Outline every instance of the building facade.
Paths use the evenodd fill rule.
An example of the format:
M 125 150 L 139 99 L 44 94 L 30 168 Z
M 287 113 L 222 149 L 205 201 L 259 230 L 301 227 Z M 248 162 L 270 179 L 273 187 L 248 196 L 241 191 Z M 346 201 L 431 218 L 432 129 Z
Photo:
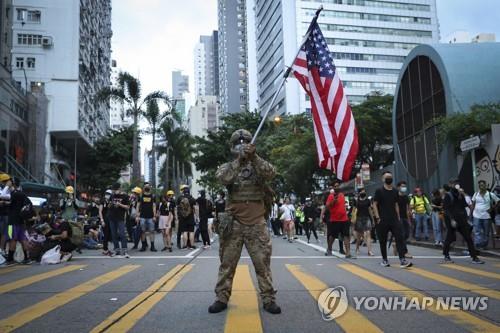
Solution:
M 110 100 L 110 111 L 109 116 L 110 124 L 109 125 L 111 129 L 116 130 L 131 126 L 133 123 L 133 116 L 127 115 L 125 109 L 124 104 L 114 100 Z M 112 60 L 111 65 L 111 83 L 113 87 L 117 88 L 117 82 L 119 74 L 119 69 L 115 60 Z
M 466 44 L 447 44 L 421 45 L 412 50 L 406 59 L 399 77 L 393 108 L 393 141 L 395 156 L 396 175 L 397 180 L 407 180 L 410 188 L 417 186 L 423 187 L 427 193 L 458 176 L 462 187 L 469 193 L 473 192 L 471 159 L 469 154 L 459 154 L 448 144 L 444 144 L 438 140 L 438 125 L 433 119 L 455 114 L 469 112 L 474 104 L 500 103 L 500 64 L 497 60 L 500 56 L 500 43 L 468 43 Z M 476 150 L 478 179 L 484 179 L 491 189 L 500 184 L 500 146 L 489 143 Z
M 10 65 L 14 79 L 20 87 L 33 92 L 43 92 L 48 98 L 48 133 L 45 143 L 48 157 L 46 161 L 45 170 L 64 179 L 69 173 L 74 160 L 75 150 L 82 154 L 107 132 L 109 125 L 109 106 L 105 103 L 97 101 L 95 97 L 97 92 L 110 85 L 111 21 L 111 0 L 12 0 L 11 12 L 12 28 L 12 51 Z
M 455 31 L 449 35 L 444 38 L 443 42 L 451 44 L 454 43 L 473 43 L 492 42 L 496 42 L 496 35 L 493 33 L 479 33 L 472 37 L 468 31 Z
M 425 43 L 438 43 L 439 35 L 435 0 L 413 0 L 409 1 L 387 0 L 308 0 L 304 1 L 288 0 L 254 0 L 256 33 L 258 96 L 259 109 L 263 111 L 268 108 L 271 100 L 279 85 L 286 66 L 291 65 L 309 25 L 318 7 L 323 4 L 324 9 L 321 13 L 318 22 L 325 38 L 344 86 L 348 99 L 352 103 L 361 103 L 373 90 L 388 94 L 394 94 L 399 72 L 406 55 L 417 45 Z M 273 113 L 281 114 L 288 113 L 295 114 L 310 110 L 310 102 L 294 80 L 290 79 L 279 96 L 273 108 Z
M 232 113 L 248 111 L 248 82 L 247 35 L 246 0 L 218 0 L 218 38 L 219 80 L 219 98 L 222 113 Z
M 208 36 L 200 36 L 199 43 L 196 44 L 194 50 L 194 77 L 195 95 L 196 97 L 203 96 L 217 96 L 218 92 L 218 59 L 215 58 L 219 55 L 215 48 L 217 41 L 217 31 L 214 31 L 212 35 Z

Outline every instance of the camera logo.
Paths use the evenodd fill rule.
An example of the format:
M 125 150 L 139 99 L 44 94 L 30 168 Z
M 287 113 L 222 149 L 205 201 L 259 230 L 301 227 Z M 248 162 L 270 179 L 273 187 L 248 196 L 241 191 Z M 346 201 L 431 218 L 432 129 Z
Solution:
M 322 315 L 323 320 L 330 321 L 341 316 L 347 311 L 348 305 L 348 301 L 346 289 L 342 286 L 331 288 L 324 290 L 319 296 L 318 301 L 318 306 L 320 311 Z

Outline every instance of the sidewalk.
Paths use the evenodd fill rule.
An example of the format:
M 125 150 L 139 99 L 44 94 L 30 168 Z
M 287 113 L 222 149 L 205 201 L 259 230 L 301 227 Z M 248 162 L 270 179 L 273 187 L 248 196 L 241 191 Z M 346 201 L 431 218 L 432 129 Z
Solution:
M 480 250 L 480 256 L 489 257 L 493 257 L 500 258 L 500 238 L 496 240 L 496 249 L 491 246 L 486 250 Z M 435 249 L 440 249 L 443 247 L 434 245 L 434 241 L 418 241 L 411 239 L 406 242 L 411 245 L 418 246 Z M 467 247 L 465 243 L 464 243 L 462 239 L 458 239 L 458 234 L 457 236 L 457 241 L 452 244 L 450 251 L 460 252 L 467 251 Z

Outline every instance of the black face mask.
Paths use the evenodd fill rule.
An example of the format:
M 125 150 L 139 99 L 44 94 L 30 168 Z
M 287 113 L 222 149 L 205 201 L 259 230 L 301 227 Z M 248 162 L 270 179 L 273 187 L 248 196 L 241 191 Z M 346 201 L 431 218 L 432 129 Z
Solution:
M 367 193 L 362 193 L 361 195 L 360 193 L 360 198 L 364 199 L 364 197 L 365 199 L 367 195 L 365 194 Z
M 385 184 L 390 185 L 393 183 L 393 178 L 386 178 L 385 180 Z

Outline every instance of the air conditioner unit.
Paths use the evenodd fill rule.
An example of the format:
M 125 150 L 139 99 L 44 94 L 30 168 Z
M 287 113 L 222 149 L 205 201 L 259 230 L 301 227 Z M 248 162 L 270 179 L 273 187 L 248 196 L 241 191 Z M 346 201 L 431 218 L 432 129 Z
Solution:
M 47 36 L 42 38 L 42 46 L 45 47 L 49 47 L 53 45 L 53 42 L 52 37 L 49 37 Z

